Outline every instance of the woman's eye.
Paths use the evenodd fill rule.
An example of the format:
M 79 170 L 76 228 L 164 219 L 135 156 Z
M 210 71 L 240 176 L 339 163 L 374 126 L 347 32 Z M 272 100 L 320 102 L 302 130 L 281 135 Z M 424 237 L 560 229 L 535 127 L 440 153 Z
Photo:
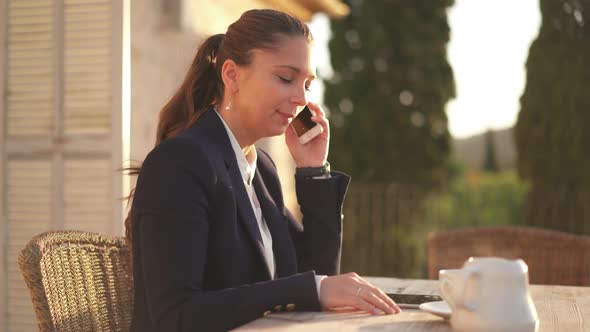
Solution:
M 292 80 L 284 78 L 284 77 L 279 76 L 280 80 L 286 83 L 291 83 L 292 81 Z
M 288 79 L 278 75 L 277 76 L 280 80 L 286 84 L 290 84 L 294 81 L 292 79 Z M 305 89 L 308 93 L 310 90 L 310 84 L 306 84 L 305 87 Z

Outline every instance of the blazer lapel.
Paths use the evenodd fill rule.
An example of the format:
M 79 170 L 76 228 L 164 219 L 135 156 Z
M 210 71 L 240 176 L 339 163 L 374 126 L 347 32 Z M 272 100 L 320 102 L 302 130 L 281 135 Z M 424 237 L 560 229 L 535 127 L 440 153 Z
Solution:
M 264 183 L 260 173 L 260 169 L 257 169 L 253 182 L 254 187 L 262 210 L 262 213 L 270 231 L 273 241 L 273 252 L 275 257 L 276 273 L 278 277 L 288 276 L 297 272 L 296 257 L 289 233 L 287 221 L 285 217 L 280 211 Z
M 227 172 L 229 176 L 235 197 L 240 221 L 246 230 L 246 232 L 260 258 L 261 263 L 265 266 L 265 272 L 268 279 L 271 279 L 270 269 L 264 258 L 264 247 L 252 205 L 244 184 L 233 148 L 226 129 L 215 110 L 211 107 L 203 113 L 195 125 L 201 128 L 207 133 L 206 137 L 211 140 L 208 143 L 214 146 L 214 150 L 219 151 L 227 168 Z
M 258 253 L 265 267 L 265 271 L 269 279 L 272 279 L 269 267 L 265 258 L 264 251 L 264 247 L 256 218 L 240 172 L 236 161 L 228 169 L 234 190 L 238 207 L 238 211 L 240 215 L 240 219 L 254 243 Z
M 228 134 L 225 127 L 214 109 L 208 109 L 202 116 L 196 124 L 205 127 L 209 131 L 213 141 L 221 149 L 230 180 L 231 180 L 241 222 L 246 230 L 265 268 L 265 273 L 268 279 L 272 279 L 269 266 L 266 261 L 264 253 L 264 248 L 260 232 L 254 212 L 241 175 L 235 154 L 232 148 Z

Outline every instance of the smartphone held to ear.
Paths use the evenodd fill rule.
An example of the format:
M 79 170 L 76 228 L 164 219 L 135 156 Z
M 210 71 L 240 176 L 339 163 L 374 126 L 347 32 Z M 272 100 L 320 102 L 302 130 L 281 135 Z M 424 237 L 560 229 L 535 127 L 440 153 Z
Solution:
M 305 144 L 315 137 L 323 132 L 323 127 L 319 124 L 312 121 L 311 117 L 315 115 L 311 109 L 306 105 L 302 111 L 294 118 L 291 124 L 293 129 L 298 137 L 301 144 Z

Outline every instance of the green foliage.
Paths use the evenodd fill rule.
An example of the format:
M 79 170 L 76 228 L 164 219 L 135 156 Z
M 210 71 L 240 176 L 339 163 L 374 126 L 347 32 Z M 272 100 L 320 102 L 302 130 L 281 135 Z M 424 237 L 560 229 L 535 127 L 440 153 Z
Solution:
M 330 160 L 340 169 L 352 175 L 356 181 L 378 181 L 430 185 L 438 184 L 446 179 L 450 146 L 445 109 L 446 102 L 455 95 L 453 75 L 446 56 L 446 49 L 449 36 L 446 9 L 453 1 L 384 1 L 351 1 L 351 15 L 342 20 L 332 22 L 333 39 L 329 43 L 335 75 L 326 82 L 325 102 L 330 112 L 332 132 Z
M 543 19 L 539 35 L 531 46 L 527 63 L 527 83 L 521 99 L 521 108 L 515 130 L 519 174 L 530 181 L 532 186 L 525 214 L 526 223 L 559 230 L 590 234 L 590 155 L 587 150 L 590 145 L 590 54 L 590 0 L 540 0 Z
M 444 191 L 427 195 L 427 199 L 417 201 L 412 198 L 425 196 L 414 187 L 378 184 L 351 186 L 344 208 L 344 218 L 345 226 L 343 246 L 342 272 L 354 271 L 364 275 L 372 275 L 413 278 L 427 278 L 427 260 L 426 253 L 428 232 L 475 226 L 522 225 L 522 212 L 528 185 L 522 183 L 513 171 L 496 173 L 462 172 L 460 163 L 452 162 L 455 177 L 445 187 Z
M 483 226 L 515 225 L 522 224 L 522 213 L 524 201 L 529 187 L 520 181 L 517 175 L 511 171 L 496 173 L 485 172 L 481 173 L 475 171 L 467 173 L 451 182 L 447 192 L 432 195 L 426 202 L 424 224 L 430 230 L 441 230 L 464 227 Z

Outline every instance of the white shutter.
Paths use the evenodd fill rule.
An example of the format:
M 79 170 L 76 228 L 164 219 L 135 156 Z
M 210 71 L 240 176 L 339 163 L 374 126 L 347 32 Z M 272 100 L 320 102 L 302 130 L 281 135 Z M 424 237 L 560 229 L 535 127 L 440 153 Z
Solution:
M 53 131 L 54 103 L 54 85 L 55 71 L 54 54 L 55 50 L 54 39 L 55 28 L 53 10 L 54 6 L 53 1 L 46 1 L 10 0 L 8 4 L 8 22 L 7 35 L 8 45 L 7 68 L 7 122 L 6 134 L 10 136 L 51 135 Z
M 5 110 L 6 142 L 18 141 L 22 138 L 37 137 L 48 141 L 54 133 L 55 85 L 56 65 L 54 60 L 55 46 L 54 42 L 55 26 L 53 11 L 54 7 L 53 1 L 20 1 L 8 1 L 7 51 L 5 72 L 7 88 Z M 46 154 L 33 159 L 5 156 L 5 180 L 3 189 L 6 203 L 5 225 L 1 225 L 7 231 L 6 246 L 6 299 L 2 299 L 6 304 L 6 331 L 38 331 L 28 289 L 22 279 L 17 261 L 18 253 L 32 237 L 42 231 L 50 229 L 52 225 L 52 165 L 50 156 Z
M 111 118 L 111 97 L 112 67 L 111 63 L 112 45 L 112 15 L 111 0 L 96 0 L 91 2 L 87 0 L 65 0 L 64 19 L 64 128 L 65 134 L 100 134 L 109 133 Z
M 112 72 L 113 32 L 111 0 L 64 0 L 64 118 L 63 128 L 65 135 L 100 135 L 94 136 L 105 141 L 110 140 L 112 101 Z M 66 156 L 64 171 L 64 228 L 84 230 L 105 233 L 111 233 L 112 201 L 114 199 L 111 188 L 111 181 L 113 173 L 111 158 L 97 158 L 93 156 L 89 159 L 82 159 L 76 156 Z
M 71 159 L 65 161 L 64 182 L 64 228 L 72 230 L 83 230 L 102 233 L 111 233 L 111 213 L 113 197 L 111 187 L 111 163 L 109 159 L 95 159 L 81 160 Z
M 121 136 L 120 130 L 121 106 L 120 84 L 121 76 L 121 26 L 122 13 L 116 12 L 121 6 L 119 0 L 0 0 L 0 9 L 4 3 L 7 11 L 0 13 L 0 24 L 6 23 L 5 29 L 0 28 L 0 40 L 5 36 L 7 47 L 0 58 L 0 72 L 6 97 L 0 108 L 0 150 L 2 154 L 0 207 L 6 212 L 0 215 L 0 232 L 5 239 L 6 251 L 0 251 L 6 264 L 0 272 L 0 316 L 0 332 L 38 331 L 29 293 L 17 264 L 18 253 L 33 236 L 50 229 L 74 229 L 105 233 L 117 233 L 113 217 L 123 204 L 119 201 L 121 176 L 115 169 L 120 166 Z
M 22 280 L 17 261 L 18 254 L 29 240 L 41 230 L 51 229 L 52 218 L 51 187 L 51 174 L 52 166 L 50 160 L 34 160 L 12 159 L 7 161 L 6 172 L 6 193 L 8 228 L 7 255 L 8 289 L 7 293 L 8 301 L 8 325 L 8 331 L 38 331 L 28 289 Z

